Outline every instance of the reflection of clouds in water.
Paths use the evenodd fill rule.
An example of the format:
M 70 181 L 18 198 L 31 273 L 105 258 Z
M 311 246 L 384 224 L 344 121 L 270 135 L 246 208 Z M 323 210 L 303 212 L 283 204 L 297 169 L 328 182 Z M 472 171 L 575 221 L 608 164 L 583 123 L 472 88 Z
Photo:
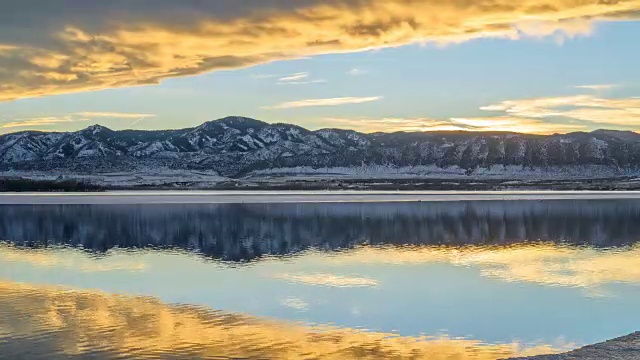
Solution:
M 7 263 L 26 264 L 38 267 L 50 267 L 74 269 L 80 272 L 103 272 L 123 270 L 130 271 L 143 271 L 147 269 L 147 264 L 134 260 L 123 259 L 115 260 L 112 258 L 108 259 L 101 259 L 94 257 L 90 257 L 85 254 L 74 249 L 67 249 L 59 248 L 54 251 L 50 249 L 16 248 L 10 244 L 0 244 L 0 263 L 9 264 Z
M 374 287 L 378 285 L 378 281 L 370 278 L 346 276 L 324 273 L 318 273 L 316 274 L 278 274 L 273 276 L 274 278 L 292 282 L 301 283 L 309 285 L 313 285 L 335 287 Z
M 390 358 L 399 359 L 468 359 L 485 360 L 554 352 L 565 350 L 574 345 L 554 347 L 548 345 L 526 346 L 517 342 L 506 344 L 488 344 L 475 340 L 441 337 L 404 337 L 386 333 L 366 332 L 331 326 L 310 327 L 273 320 L 263 320 L 245 315 L 233 315 L 185 305 L 167 305 L 153 298 L 118 296 L 86 291 L 72 291 L 51 287 L 38 287 L 0 282 L 0 354 L 12 359 L 28 350 L 32 359 L 64 359 L 75 356 L 102 359 L 119 357 L 136 358 L 214 358 L 335 359 L 355 358 L 370 359 Z
M 601 250 L 584 247 L 571 247 L 548 243 L 501 246 L 474 246 L 454 248 L 450 247 L 364 247 L 329 257 L 332 262 L 407 265 L 427 263 L 448 263 L 458 266 L 479 267 L 482 275 L 512 282 L 527 282 L 553 286 L 566 286 L 586 288 L 592 290 L 600 286 L 615 283 L 626 283 L 640 285 L 640 246 L 616 249 Z
M 303 300 L 299 298 L 293 297 L 289 297 L 287 298 L 281 299 L 280 304 L 286 307 L 300 311 L 307 311 L 309 308 L 309 304 Z
M 510 282 L 524 282 L 552 286 L 582 287 L 593 295 L 604 295 L 603 286 L 615 283 L 640 285 L 640 245 L 613 249 L 596 249 L 588 247 L 575 247 L 546 243 L 503 246 L 474 246 L 456 247 L 434 246 L 405 246 L 361 247 L 346 251 L 328 253 L 310 250 L 297 260 L 301 262 L 316 258 L 323 264 L 346 264 L 357 263 L 398 265 L 403 266 L 431 263 L 443 263 L 459 266 L 478 268 L 483 276 Z M 24 264 L 36 267 L 73 269 L 79 272 L 149 271 L 149 264 L 141 260 L 137 252 L 116 252 L 105 258 L 95 257 L 76 249 L 65 248 L 45 249 L 18 248 L 8 244 L 0 244 L 0 264 Z M 366 276 L 326 272 L 310 273 L 281 273 L 270 275 L 271 278 L 307 285 L 348 288 L 376 287 L 380 285 L 379 280 Z

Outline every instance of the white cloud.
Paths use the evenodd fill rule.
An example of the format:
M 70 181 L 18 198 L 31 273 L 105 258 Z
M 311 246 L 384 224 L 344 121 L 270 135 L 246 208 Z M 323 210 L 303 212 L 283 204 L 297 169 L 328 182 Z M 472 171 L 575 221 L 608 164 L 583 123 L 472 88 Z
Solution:
M 277 84 L 279 85 L 302 85 L 309 84 L 326 83 L 327 81 L 323 79 L 315 79 L 317 80 L 301 81 L 295 81 L 281 82 Z
M 598 84 L 594 85 L 585 85 L 573 86 L 578 89 L 583 89 L 597 91 L 603 91 L 610 90 L 614 88 L 619 87 L 619 85 L 615 84 Z
M 300 311 L 307 311 L 309 308 L 309 304 L 303 300 L 295 297 L 289 297 L 287 298 L 281 299 L 280 303 L 284 306 L 290 308 Z
M 305 79 L 306 79 L 311 75 L 307 72 L 300 72 L 302 73 L 298 73 L 294 74 L 278 79 L 279 82 L 284 82 L 299 81 Z
M 271 74 L 258 74 L 256 75 L 252 75 L 251 78 L 256 79 L 266 79 L 273 78 L 277 77 L 277 75 Z
M 353 68 L 347 72 L 348 75 L 357 76 L 366 74 L 370 73 L 368 71 L 358 68 Z
M 263 107 L 268 110 L 287 109 L 309 107 L 314 107 L 335 106 L 351 104 L 358 104 L 377 101 L 381 100 L 384 97 L 378 96 L 372 97 L 344 97 L 336 98 L 314 99 L 301 100 L 297 101 L 286 102 L 272 106 Z
M 307 72 L 301 72 L 283 77 L 278 79 L 278 85 L 300 85 L 309 84 L 324 83 L 327 81 L 323 79 L 310 79 L 311 74 Z
M 478 117 L 452 118 L 451 121 L 465 130 L 470 131 L 495 131 L 540 134 L 546 134 L 563 133 L 587 130 L 586 126 L 578 124 L 567 124 L 554 122 L 550 122 L 539 119 L 535 119 L 516 117 L 502 116 L 496 117 Z
M 378 285 L 378 281 L 374 279 L 368 278 L 347 276 L 320 273 L 318 274 L 282 274 L 274 276 L 276 278 L 291 282 L 301 283 L 309 285 L 335 287 L 374 287 Z
M 157 116 L 153 114 L 135 113 L 131 113 L 109 112 L 80 112 L 72 115 L 81 116 L 91 118 L 112 118 L 127 119 L 150 118 Z

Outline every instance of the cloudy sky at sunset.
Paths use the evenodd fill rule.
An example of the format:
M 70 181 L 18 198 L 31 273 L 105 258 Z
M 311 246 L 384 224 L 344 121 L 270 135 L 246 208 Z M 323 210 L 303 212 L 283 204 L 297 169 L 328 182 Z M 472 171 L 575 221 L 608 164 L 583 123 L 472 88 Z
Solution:
M 76 0 L 0 0 L 0 133 L 28 130 L 70 131 L 98 123 L 114 129 L 158 129 L 191 127 L 227 115 L 242 115 L 267 121 L 293 123 L 312 129 L 335 127 L 364 131 L 497 130 L 539 133 L 586 131 L 602 128 L 640 131 L 640 0 L 174 0 L 98 1 Z

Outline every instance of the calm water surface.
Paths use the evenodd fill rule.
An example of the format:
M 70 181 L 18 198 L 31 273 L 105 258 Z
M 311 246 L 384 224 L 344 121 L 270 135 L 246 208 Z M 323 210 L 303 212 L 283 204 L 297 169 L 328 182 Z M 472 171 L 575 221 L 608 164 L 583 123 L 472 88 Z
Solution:
M 639 330 L 640 318 L 640 200 L 538 200 L 518 201 L 474 201 L 403 203 L 206 204 L 82 205 L 0 205 L 0 294 L 0 357 L 5 358 L 257 358 L 363 358 L 490 359 L 561 351 Z

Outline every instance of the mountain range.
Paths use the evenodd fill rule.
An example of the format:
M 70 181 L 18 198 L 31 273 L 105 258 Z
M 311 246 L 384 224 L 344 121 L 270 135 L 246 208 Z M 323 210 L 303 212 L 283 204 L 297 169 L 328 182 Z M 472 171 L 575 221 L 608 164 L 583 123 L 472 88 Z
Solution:
M 626 131 L 602 130 L 564 134 L 538 135 L 497 132 L 404 132 L 367 134 L 349 130 L 327 129 L 312 131 L 292 124 L 272 124 L 244 117 L 227 117 L 187 129 L 155 131 L 126 130 L 116 131 L 97 125 L 75 132 L 48 132 L 24 131 L 0 136 L 0 171 L 85 173 L 142 172 L 158 169 L 204 171 L 228 178 L 282 174 L 362 174 L 374 177 L 381 174 L 405 174 L 432 176 L 513 176 L 525 174 L 564 174 L 568 176 L 610 176 L 640 173 L 640 134 Z

